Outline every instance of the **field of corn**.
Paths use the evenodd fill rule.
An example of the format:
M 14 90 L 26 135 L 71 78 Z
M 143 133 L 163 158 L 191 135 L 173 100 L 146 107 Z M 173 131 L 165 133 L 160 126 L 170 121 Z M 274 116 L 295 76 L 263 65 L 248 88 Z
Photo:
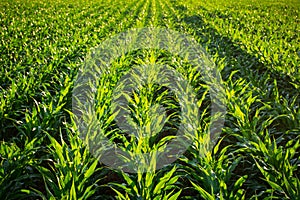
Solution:
M 300 0 L 218 0 L 177 0 L 106 0 L 51 0 L 1 0 L 0 5 L 0 200 L 23 199 L 157 199 L 225 199 L 300 199 Z M 110 72 L 99 80 L 96 111 L 101 128 L 110 140 L 131 152 L 146 152 L 161 148 L 175 136 L 181 122 L 179 98 L 171 91 L 157 84 L 146 84 L 131 96 L 132 116 L 136 125 L 148 128 L 155 134 L 150 137 L 123 134 L 115 123 L 114 116 L 108 109 L 113 97 L 112 88 L 125 72 L 133 66 L 143 63 L 161 63 L 170 66 L 180 73 L 196 91 L 200 114 L 192 143 L 178 159 L 160 169 L 155 170 L 155 165 L 150 165 L 148 170 L 131 173 L 102 164 L 89 150 L 80 136 L 72 106 L 72 94 L 76 77 L 89 52 L 108 38 L 133 28 L 158 27 L 177 31 L 191 36 L 203 47 L 220 72 L 225 93 L 226 105 L 225 122 L 217 142 L 212 150 L 205 150 L 205 133 L 209 132 L 211 122 L 210 109 L 211 105 L 209 87 L 201 77 L 185 59 L 159 49 L 143 49 L 123 55 L 112 63 Z M 147 118 L 149 107 L 152 102 L 164 105 L 168 113 L 164 126 Z

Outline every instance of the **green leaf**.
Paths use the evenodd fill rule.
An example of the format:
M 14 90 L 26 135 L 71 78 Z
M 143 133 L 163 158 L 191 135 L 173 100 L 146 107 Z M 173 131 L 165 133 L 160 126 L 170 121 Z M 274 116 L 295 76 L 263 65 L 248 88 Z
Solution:
M 194 182 L 190 181 L 194 187 L 200 194 L 204 199 L 209 200 L 213 200 L 215 199 L 214 196 L 211 195 L 206 191 L 202 188 L 196 184 Z
M 248 177 L 248 175 L 243 175 L 245 176 L 240 177 L 235 183 L 233 188 L 235 189 L 239 189 L 247 179 Z
M 84 174 L 85 179 L 86 178 L 89 178 L 95 171 L 97 165 L 99 161 L 96 159 L 92 164 L 87 170 Z
M 170 200 L 177 200 L 182 191 L 181 189 L 180 191 L 179 191 L 173 195 L 169 198 L 167 199 Z
M 176 165 L 174 165 L 174 167 L 167 173 L 163 176 L 164 177 L 159 178 L 158 182 L 155 187 L 153 191 L 154 196 L 155 194 L 159 194 L 162 191 L 166 184 L 171 178 L 176 170 Z
M 76 191 L 76 185 L 75 187 L 74 177 L 72 180 L 72 185 L 70 191 L 70 199 L 73 200 L 77 200 Z

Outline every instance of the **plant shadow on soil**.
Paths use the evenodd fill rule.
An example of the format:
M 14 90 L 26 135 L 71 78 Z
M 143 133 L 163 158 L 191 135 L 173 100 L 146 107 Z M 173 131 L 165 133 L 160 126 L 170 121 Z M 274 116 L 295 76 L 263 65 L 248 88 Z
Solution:
M 251 85 L 259 89 L 258 97 L 262 99 L 263 102 L 273 102 L 276 97 L 274 93 L 268 90 L 274 90 L 274 80 L 276 80 L 279 95 L 289 100 L 297 95 L 296 104 L 300 105 L 300 91 L 295 88 L 291 82 L 300 85 L 300 84 L 294 81 L 287 75 L 274 70 L 269 66 L 260 62 L 258 58 L 242 49 L 237 42 L 234 42 L 229 38 L 220 34 L 216 29 L 205 23 L 200 15 L 185 15 L 182 21 L 189 27 L 196 29 L 196 35 L 200 40 L 204 47 L 206 47 L 211 51 L 210 54 L 214 55 L 217 51 L 220 58 L 221 59 L 225 58 L 226 67 L 221 72 L 222 77 L 225 82 L 227 81 L 231 72 L 235 70 L 240 71 L 232 77 L 233 81 L 241 77 L 252 84 Z M 228 17 L 223 15 L 218 11 L 212 13 L 203 7 L 198 7 L 209 15 L 215 17 L 215 16 L 223 18 Z M 276 127 L 281 131 L 285 131 L 287 128 L 285 125 Z M 177 8 L 184 12 L 185 10 L 181 6 Z M 280 121 L 284 123 L 288 121 Z M 292 128 L 298 128 L 296 126 Z
M 233 82 L 239 78 L 243 78 L 254 86 L 262 91 L 269 89 L 265 86 L 274 86 L 274 80 L 276 80 L 279 94 L 286 98 L 290 98 L 295 96 L 295 94 L 299 95 L 297 99 L 298 105 L 300 104 L 300 93 L 290 82 L 294 81 L 289 76 L 273 70 L 269 67 L 261 62 L 260 62 L 258 58 L 242 49 L 237 42 L 232 41 L 229 37 L 222 35 L 214 28 L 210 24 L 205 23 L 201 15 L 197 14 L 189 14 L 186 7 L 182 5 L 174 5 L 177 3 L 173 3 L 173 7 L 178 11 L 183 14 L 181 19 L 179 19 L 179 24 L 184 23 L 187 27 L 195 30 L 195 38 L 205 47 L 210 50 L 209 54 L 214 55 L 217 51 L 220 59 L 225 59 L 226 66 L 221 72 L 222 77 L 225 82 L 227 81 L 231 72 L 235 70 L 240 71 L 232 77 Z M 249 197 L 257 192 L 251 189 L 253 182 L 262 183 L 260 179 L 255 176 L 260 173 L 259 170 L 253 168 L 253 161 L 251 156 L 246 156 L 246 161 L 238 165 L 234 173 L 241 176 L 247 174 L 247 170 L 256 170 L 248 179 L 243 188 L 250 192 L 245 195 Z M 210 16 L 215 16 L 225 18 L 219 11 L 209 11 L 203 7 L 198 8 Z M 232 137 L 228 138 L 222 142 L 220 147 L 221 149 L 227 145 L 236 144 L 237 139 Z M 273 102 L 275 97 L 274 94 L 266 95 L 258 94 L 260 98 L 266 102 Z M 283 124 L 285 121 L 278 121 L 273 124 L 281 132 L 287 131 L 287 127 Z M 225 126 L 231 128 L 231 123 L 226 116 Z M 256 107 L 254 106 L 251 112 L 253 117 Z M 292 135 L 291 138 L 286 138 L 286 140 L 294 139 Z M 232 180 L 233 184 L 237 180 Z M 221 136 L 225 136 L 223 132 Z M 251 180 L 252 184 L 248 181 Z M 275 123 L 280 125 L 275 125 Z
M 261 62 L 260 62 L 258 58 L 242 49 L 236 42 L 234 42 L 228 37 L 221 35 L 216 29 L 205 23 L 201 16 L 196 14 L 194 15 L 190 15 L 186 14 L 188 10 L 184 5 L 173 5 L 174 8 L 183 14 L 183 17 L 181 18 L 179 23 L 184 23 L 189 28 L 196 29 L 195 33 L 197 38 L 202 43 L 203 47 L 207 47 L 210 51 L 209 53 L 212 55 L 218 52 L 220 59 L 224 58 L 227 64 L 221 73 L 223 80 L 227 80 L 231 72 L 235 70 L 239 70 L 239 73 L 235 74 L 232 81 L 236 80 L 241 77 L 252 83 L 255 87 L 259 88 L 263 91 L 266 90 L 265 86 L 268 85 L 274 85 L 273 81 L 277 79 L 279 93 L 283 96 L 294 96 L 295 90 L 293 85 L 288 82 L 293 81 L 286 75 L 273 70 Z M 234 173 L 241 176 L 246 174 L 248 169 L 253 170 L 253 162 L 250 157 L 247 157 L 249 160 L 242 163 L 237 167 Z M 220 147 L 221 148 L 231 144 L 238 142 L 235 138 L 229 138 L 223 141 Z M 247 196 L 251 197 L 256 191 L 252 191 L 250 187 L 254 185 L 246 185 L 251 183 L 247 181 L 243 187 L 244 189 L 248 190 Z M 247 179 L 253 182 L 264 183 L 255 176 L 261 172 L 256 171 Z M 180 196 L 180 197 L 187 196 L 196 196 L 198 193 L 191 190 L 184 190 Z M 211 16 L 215 16 L 227 18 L 217 11 L 213 13 L 207 13 Z M 267 97 L 262 97 L 266 102 L 272 101 L 273 96 L 269 96 Z M 230 127 L 230 122 L 226 118 L 225 126 Z M 188 180 L 181 180 L 186 185 L 190 185 Z M 114 176 L 116 179 L 113 181 L 120 181 L 120 177 Z M 209 12 L 203 7 L 198 7 L 205 12 Z M 238 177 L 234 177 L 231 183 L 234 183 Z M 114 193 L 110 190 L 106 190 L 107 193 L 112 194 Z M 285 129 L 285 127 L 278 127 L 278 129 Z M 266 77 L 268 79 L 266 85 Z

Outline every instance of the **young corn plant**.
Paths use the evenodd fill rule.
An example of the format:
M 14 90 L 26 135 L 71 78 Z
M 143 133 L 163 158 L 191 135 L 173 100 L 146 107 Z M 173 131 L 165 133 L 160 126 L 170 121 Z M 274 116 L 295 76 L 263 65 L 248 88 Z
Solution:
M 182 170 L 185 175 L 185 177 L 192 186 L 185 188 L 189 190 L 194 190 L 198 192 L 197 198 L 214 200 L 215 199 L 245 199 L 246 190 L 242 187 L 247 179 L 248 175 L 244 175 L 237 178 L 235 176 L 234 171 L 239 164 L 242 158 L 238 153 L 231 150 L 232 146 L 228 145 L 221 150 L 221 146 L 223 138 L 216 144 L 212 153 L 208 151 L 203 151 L 203 146 L 196 144 L 198 143 L 205 144 L 205 137 L 202 137 L 202 141 L 197 139 L 189 150 L 188 154 L 184 157 L 179 160 L 182 162 Z M 236 180 L 232 180 L 234 176 Z
M 60 142 L 50 135 L 51 134 L 46 133 L 50 141 L 49 150 L 51 156 L 49 166 L 45 167 L 41 166 L 38 168 L 43 177 L 45 184 L 46 192 L 45 194 L 41 193 L 40 194 L 43 199 L 87 199 L 92 197 L 96 191 L 99 181 L 103 178 L 101 172 L 102 168 L 98 166 L 99 160 L 93 157 L 92 156 L 77 134 L 75 125 L 67 125 L 66 131 L 68 140 L 68 142 L 63 139 L 61 134 Z M 98 173 L 97 178 L 95 178 Z
M 299 170 L 300 97 L 299 38 L 299 0 L 275 1 L 251 0 L 235 1 L 218 0 L 194 1 L 190 0 L 100 1 L 77 0 L 73 1 L 17 0 L 2 0 L 0 6 L 0 199 L 91 199 L 104 198 L 106 191 L 111 198 L 128 199 L 174 199 L 178 198 L 207 199 L 299 199 Z M 74 76 L 89 49 L 98 45 L 108 37 L 134 27 L 167 27 L 192 36 L 211 54 L 225 81 L 228 113 L 222 135 L 226 135 L 211 154 L 208 150 L 210 139 L 205 137 L 210 124 L 209 109 L 210 104 L 208 88 L 192 67 L 174 55 L 158 51 L 139 50 L 119 57 L 99 80 L 96 97 L 95 118 L 86 118 L 87 122 L 98 122 L 99 127 L 107 138 L 141 162 L 130 165 L 131 161 L 125 156 L 119 158 L 136 170 L 136 174 L 99 166 L 96 159 L 101 158 L 102 149 L 98 149 L 99 154 L 95 155 L 91 146 L 98 144 L 97 131 L 89 134 L 78 133 L 69 116 L 71 89 L 74 83 Z M 178 162 L 157 170 L 156 166 L 162 160 L 156 160 L 157 153 L 165 151 L 169 141 L 175 139 L 179 125 L 191 123 L 180 116 L 180 98 L 171 91 L 156 84 L 144 84 L 130 94 L 122 94 L 128 101 L 130 117 L 128 121 L 135 131 L 131 132 L 118 127 L 117 114 L 106 108 L 112 106 L 113 89 L 124 74 L 134 67 L 158 63 L 171 66 L 185 78 L 196 91 L 200 110 L 199 125 L 195 129 L 194 142 Z M 106 175 L 107 169 L 112 173 L 118 173 L 119 179 L 111 181 Z M 147 152 L 151 155 L 146 159 L 139 154 Z M 176 43 L 173 48 L 181 48 L 180 43 Z M 135 77 L 136 82 L 140 82 L 139 77 Z M 117 47 L 111 51 L 119 51 Z
M 298 152 L 300 145 L 298 136 L 296 141 L 289 141 L 285 146 L 285 147 L 277 145 L 277 141 L 268 137 L 269 133 L 266 133 L 265 140 L 254 144 L 257 152 L 253 154 L 253 158 L 257 167 L 260 171 L 263 176 L 262 179 L 270 186 L 264 191 L 268 194 L 272 195 L 281 196 L 287 199 L 296 199 L 300 197 L 299 182 L 300 184 L 299 178 L 297 173 L 299 166 L 299 155 L 297 155 L 297 150 Z
M 167 141 L 174 137 L 171 135 L 159 135 L 159 133 L 170 129 L 163 126 L 166 122 L 172 118 L 173 122 L 176 118 L 176 113 L 166 116 L 158 105 L 164 105 L 166 110 L 176 108 L 177 106 L 172 99 L 169 91 L 158 84 L 163 81 L 156 78 L 163 78 L 163 76 L 158 76 L 159 69 L 154 64 L 157 59 L 152 51 L 147 61 L 139 61 L 139 70 L 135 71 L 131 71 L 130 79 L 124 79 L 118 82 L 117 90 L 121 92 L 116 92 L 112 99 L 119 99 L 122 95 L 127 101 L 130 114 L 126 121 L 131 127 L 131 129 L 123 128 L 122 132 L 110 132 L 109 135 L 116 134 L 110 138 L 117 139 L 121 142 L 118 147 L 129 153 L 130 156 L 138 161 L 137 163 L 125 157 L 120 156 L 124 163 L 128 163 L 128 169 L 135 169 L 137 174 L 130 174 L 123 171 L 116 170 L 120 175 L 125 183 L 119 183 L 113 182 L 108 184 L 116 193 L 118 199 L 177 199 L 181 191 L 175 184 L 179 177 L 176 173 L 176 165 L 167 173 L 165 168 L 156 173 L 157 159 L 157 153 L 165 151 L 165 146 Z M 107 130 L 108 126 L 114 126 L 110 118 L 114 120 L 115 116 L 108 113 L 101 109 L 106 105 L 102 103 L 97 109 L 97 113 L 101 120 L 106 119 L 107 126 L 102 125 L 103 130 Z M 124 92 L 128 86 L 135 88 L 134 86 L 139 86 L 129 94 Z M 101 94 L 104 87 L 99 87 L 97 99 L 105 97 Z M 144 69 L 147 71 L 146 77 L 140 75 Z M 100 85 L 107 84 L 107 81 L 100 81 Z M 148 157 L 140 156 L 148 152 Z M 128 85 L 128 80 L 133 85 Z M 112 110 L 114 110 L 119 107 L 113 107 Z M 106 92 L 109 96 L 113 94 Z M 107 79 L 110 76 L 103 76 Z M 110 101 L 106 101 L 108 106 Z M 115 64 L 118 65 L 122 60 Z M 110 81 L 115 82 L 115 79 Z M 150 82 L 155 80 L 156 82 Z
M 38 198 L 39 194 L 35 192 L 40 189 L 41 180 L 41 175 L 37 171 L 43 160 L 44 159 L 37 157 L 41 150 L 40 144 L 42 139 L 35 138 L 32 140 L 26 140 L 24 145 L 25 146 L 21 148 L 14 143 L 10 142 L 1 142 L 0 145 L 0 195 L 1 199 L 11 199 L 34 198 Z
M 110 183 L 109 185 L 117 194 L 116 198 L 125 200 L 132 199 L 153 199 L 157 200 L 162 199 L 169 199 L 174 200 L 178 198 L 182 191 L 179 186 L 175 185 L 180 177 L 176 172 L 177 167 L 175 164 L 170 170 L 169 168 L 171 167 L 167 167 L 156 172 L 155 171 L 141 172 L 137 172 L 137 174 L 130 174 L 123 172 L 119 172 L 124 179 L 125 183 Z

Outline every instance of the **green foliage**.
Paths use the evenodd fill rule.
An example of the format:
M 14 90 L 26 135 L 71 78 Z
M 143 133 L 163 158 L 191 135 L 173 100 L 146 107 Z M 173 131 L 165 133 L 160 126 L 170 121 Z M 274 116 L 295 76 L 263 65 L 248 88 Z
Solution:
M 300 193 L 300 81 L 299 0 L 278 0 L 274 1 L 252 0 L 219 1 L 207 0 L 202 1 L 182 0 L 110 1 L 98 0 L 53 1 L 37 0 L 2 0 L 0 4 L 0 187 L 0 199 L 273 199 L 300 199 Z M 113 35 L 134 27 L 160 27 L 169 28 L 192 36 L 205 48 L 220 71 L 225 87 L 227 111 L 225 124 L 218 142 L 212 152 L 206 150 L 210 140 L 207 136 L 211 123 L 210 109 L 211 105 L 208 86 L 194 69 L 185 59 L 161 50 L 148 49 L 129 52 L 113 62 L 109 72 L 99 80 L 96 97 L 98 101 L 95 110 L 102 129 L 107 137 L 121 148 L 135 155 L 146 152 L 152 155 L 150 164 L 137 165 L 138 173 L 133 174 L 111 168 L 98 162 L 81 139 L 74 121 L 72 110 L 72 92 L 74 81 L 86 54 L 94 47 Z M 144 84 L 127 97 L 131 111 L 131 124 L 139 131 L 137 135 L 126 136 L 116 125 L 113 114 L 109 110 L 113 96 L 113 89 L 122 76 L 134 66 L 145 64 L 164 64 L 177 70 L 193 87 L 197 95 L 200 110 L 199 125 L 195 130 L 192 144 L 180 159 L 161 169 L 156 169 L 155 151 L 164 151 L 167 143 L 174 138 L 181 122 L 189 123 L 180 118 L 181 111 L 178 97 L 170 90 L 156 84 Z M 159 104 L 168 111 L 168 115 L 159 115 Z

